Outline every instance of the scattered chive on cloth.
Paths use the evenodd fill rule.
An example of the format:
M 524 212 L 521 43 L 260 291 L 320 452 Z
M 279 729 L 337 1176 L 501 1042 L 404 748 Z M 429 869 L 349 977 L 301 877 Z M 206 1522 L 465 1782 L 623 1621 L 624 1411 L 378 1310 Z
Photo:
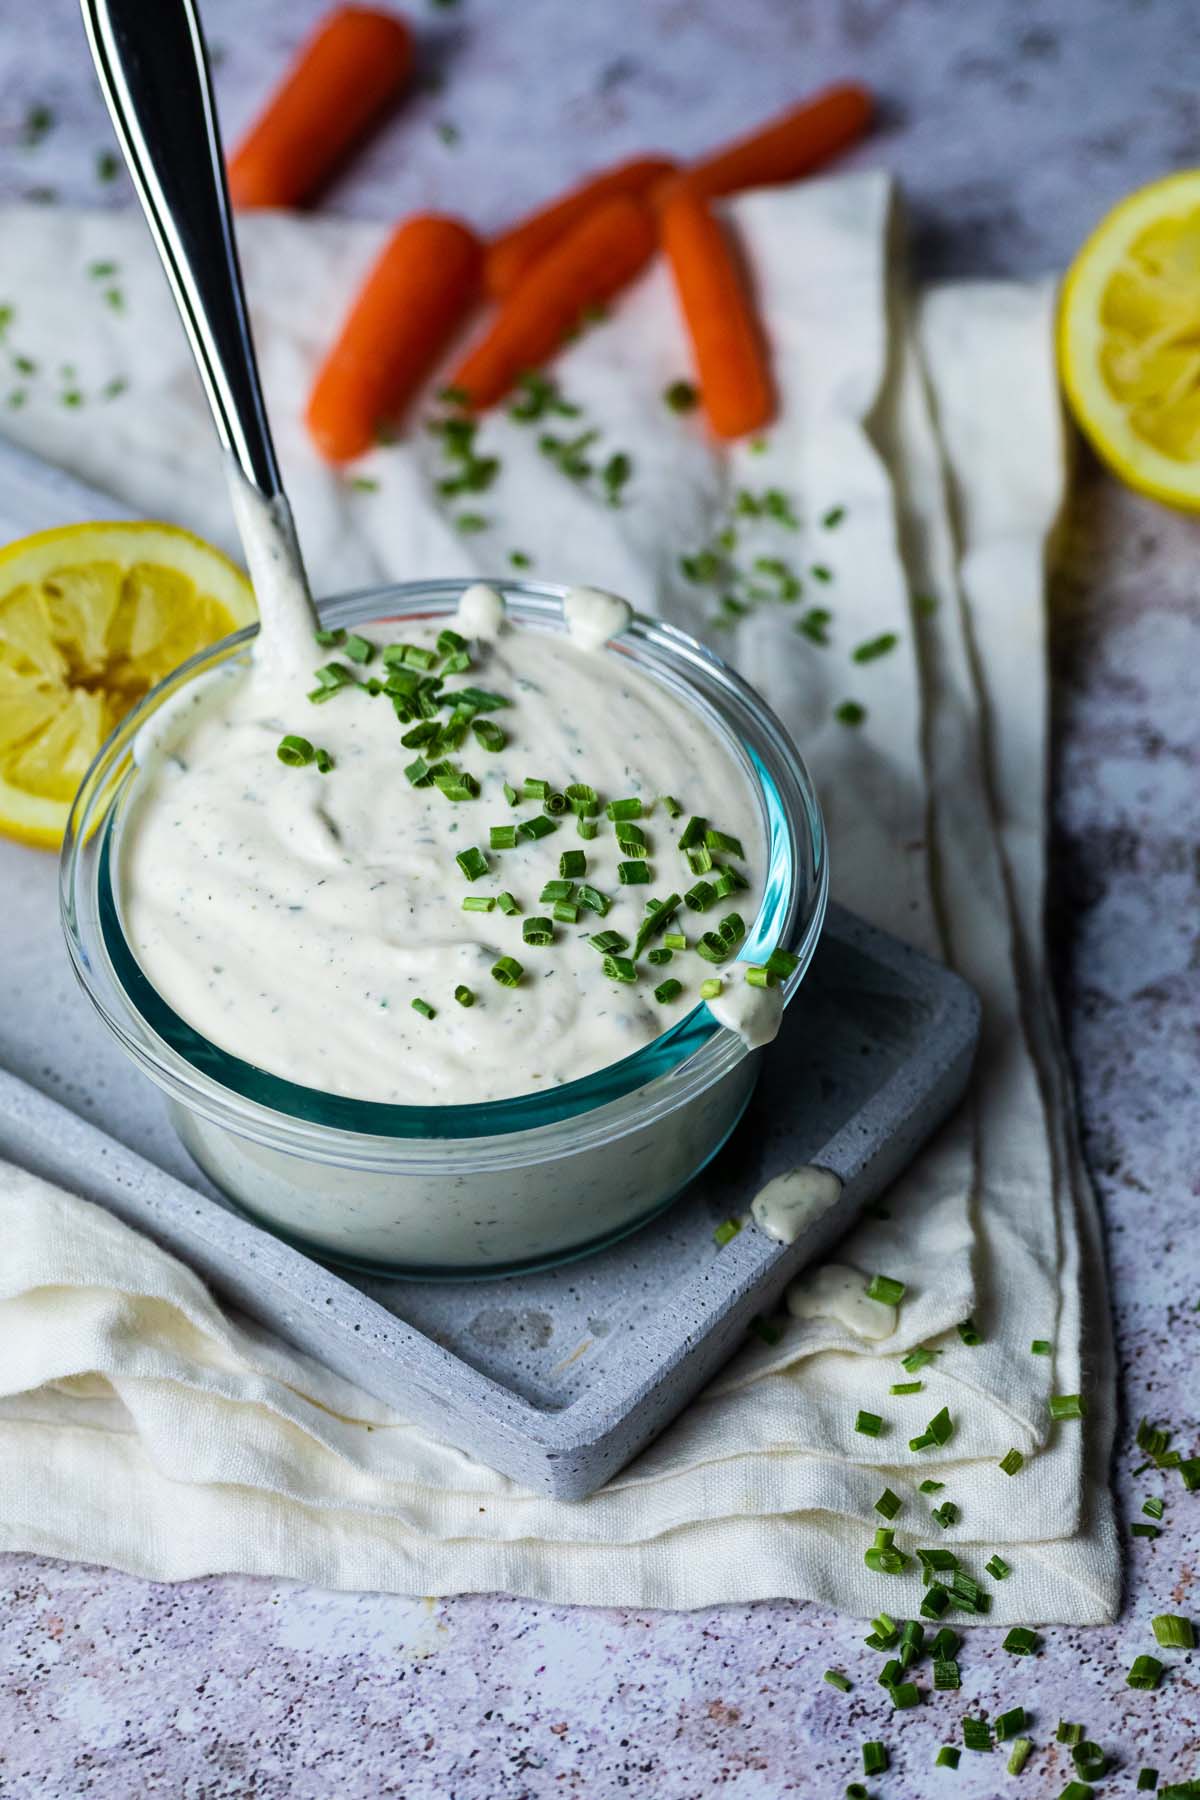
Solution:
M 10 1168 L 0 1171 L 0 1546 L 104 1563 L 165 1580 L 227 1570 L 423 1595 L 497 1589 L 559 1602 L 685 1608 L 767 1597 L 812 1598 L 854 1614 L 916 1615 L 923 1586 L 915 1560 L 898 1576 L 865 1566 L 885 1487 L 897 1549 L 949 1548 L 994 1594 L 988 1624 L 1106 1621 L 1118 1606 L 1119 1558 L 1106 1476 L 1114 1416 L 1112 1352 L 1096 1206 L 1082 1162 L 1042 938 L 1048 716 L 1043 567 L 1065 489 L 1064 443 L 1053 369 L 1051 284 L 971 283 L 911 296 L 895 248 L 895 199 L 885 178 L 869 174 L 747 195 L 731 207 L 768 324 L 781 412 L 763 443 L 714 448 L 696 416 L 663 402 L 688 365 L 669 280 L 660 267 L 555 365 L 560 391 L 581 413 L 487 417 L 477 447 L 502 463 L 491 487 L 447 497 L 442 440 L 416 427 L 340 475 L 321 466 L 303 436 L 302 411 L 314 362 L 383 235 L 368 224 L 253 215 L 238 227 L 268 399 L 314 586 L 329 592 L 384 578 L 517 572 L 608 587 L 709 640 L 763 691 L 794 734 L 823 796 L 838 900 L 961 971 L 984 997 L 984 1038 L 970 1100 L 836 1255 L 851 1275 L 811 1271 L 772 1344 L 753 1342 L 639 1460 L 590 1500 L 569 1505 L 523 1491 L 218 1306 L 189 1270 L 97 1208 Z M 175 519 L 234 549 L 219 460 L 193 369 L 140 217 L 9 208 L 3 215 L 8 344 L 38 364 L 3 421 L 9 436 L 146 513 Z M 859 1337 L 831 1312 L 838 1283 L 879 1273 L 906 1284 L 883 1337 Z M 88 266 L 113 261 L 122 305 L 105 304 Z M 1087 1417 L 1052 1421 L 1050 1396 L 1080 1393 Z M 915 1453 L 907 1446 L 945 1408 L 952 1427 Z M 63 404 L 62 345 L 73 345 L 76 404 Z M 876 1436 L 855 1429 L 860 1411 L 883 1421 Z M 924 1345 L 934 1353 L 914 1370 L 900 1360 Z M 994 1554 L 1012 1573 L 984 1579 Z

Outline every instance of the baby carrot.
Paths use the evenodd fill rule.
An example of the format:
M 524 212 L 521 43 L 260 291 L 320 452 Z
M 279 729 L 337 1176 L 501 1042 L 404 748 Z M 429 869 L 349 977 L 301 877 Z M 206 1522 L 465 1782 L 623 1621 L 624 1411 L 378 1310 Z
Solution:
M 369 448 L 382 424 L 398 415 L 431 370 L 478 293 L 483 249 L 474 234 L 456 220 L 438 215 L 417 215 L 396 230 L 368 276 L 314 384 L 307 411 L 308 429 L 318 449 L 329 461 L 344 462 Z
M 579 324 L 588 307 L 608 300 L 642 270 L 656 248 L 655 220 L 648 206 L 626 194 L 600 202 L 535 262 L 503 302 L 491 326 L 450 377 L 450 385 L 464 393 L 471 407 L 487 407 L 501 398 L 523 373 L 542 365 Z
M 873 114 L 873 99 L 867 88 L 850 82 L 825 89 L 768 124 L 691 165 L 686 176 L 695 194 L 711 197 L 793 180 L 852 144 L 865 133 Z
M 394 13 L 361 6 L 342 6 L 329 13 L 303 47 L 265 109 L 229 161 L 228 178 L 233 204 L 240 208 L 291 207 L 309 198 L 403 88 L 413 63 L 412 34 L 403 20 Z
M 489 293 L 499 298 L 507 295 L 534 261 L 601 202 L 623 193 L 639 198 L 674 171 L 676 165 L 666 157 L 650 156 L 631 159 L 588 179 L 496 238 L 486 249 L 485 284 Z
M 773 394 L 764 348 L 750 300 L 733 251 L 718 220 L 686 178 L 678 181 L 663 199 L 660 220 L 663 243 L 691 340 L 702 400 L 709 423 L 719 437 L 731 439 L 762 428 L 773 414 Z

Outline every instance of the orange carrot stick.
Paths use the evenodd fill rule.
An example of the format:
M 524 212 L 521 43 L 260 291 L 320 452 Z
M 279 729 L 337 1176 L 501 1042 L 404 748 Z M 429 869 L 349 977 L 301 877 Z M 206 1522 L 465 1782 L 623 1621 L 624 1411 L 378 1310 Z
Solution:
M 229 161 L 228 178 L 233 204 L 240 208 L 289 207 L 304 201 L 317 189 L 405 85 L 413 62 L 412 34 L 403 20 L 393 13 L 362 6 L 342 6 L 329 14 L 301 50 L 264 111 Z
M 369 275 L 314 385 L 307 412 L 308 429 L 319 451 L 330 461 L 341 462 L 363 453 L 374 441 L 380 425 L 398 415 L 428 374 L 479 292 L 483 251 L 478 238 L 457 220 L 437 215 L 417 215 L 396 230 Z
M 642 196 L 675 170 L 676 165 L 666 157 L 650 156 L 628 160 L 600 174 L 592 176 L 557 200 L 532 214 L 493 241 L 486 251 L 485 282 L 488 292 L 499 299 L 509 294 L 534 261 L 603 201 L 618 195 Z
M 751 188 L 792 181 L 849 146 L 865 133 L 873 114 L 873 98 L 867 89 L 855 83 L 832 86 L 756 131 L 703 158 L 688 169 L 687 178 L 695 194 L 709 198 Z
M 462 392 L 471 407 L 486 408 L 501 398 L 522 374 L 543 364 L 579 324 L 588 307 L 608 300 L 641 271 L 655 250 L 657 237 L 653 213 L 646 204 L 625 194 L 602 202 L 538 259 L 504 301 L 491 326 L 450 378 L 450 385 Z
M 660 220 L 663 243 L 691 340 L 703 405 L 712 430 L 721 438 L 732 439 L 764 427 L 773 413 L 773 392 L 764 349 L 748 293 L 732 249 L 705 200 L 682 178 L 663 199 Z

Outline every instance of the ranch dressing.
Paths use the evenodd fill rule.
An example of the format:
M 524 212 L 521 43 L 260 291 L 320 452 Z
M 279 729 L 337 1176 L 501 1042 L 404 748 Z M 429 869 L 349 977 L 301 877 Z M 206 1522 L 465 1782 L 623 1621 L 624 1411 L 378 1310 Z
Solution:
M 801 1166 L 786 1172 L 766 1184 L 755 1197 L 751 1206 L 752 1219 L 765 1233 L 783 1245 L 792 1244 L 835 1204 L 842 1191 L 842 1181 L 832 1171 L 814 1166 Z
M 868 1280 L 860 1271 L 849 1266 L 830 1263 L 806 1275 L 786 1289 L 787 1312 L 799 1319 L 832 1318 L 861 1338 L 876 1341 L 892 1336 L 896 1328 L 898 1314 L 896 1306 L 870 1298 L 867 1292 Z
M 716 971 L 691 946 L 731 912 L 751 926 L 761 905 L 765 844 L 758 803 L 736 754 L 702 717 L 600 645 L 630 622 L 624 601 L 579 589 L 564 605 L 571 635 L 504 625 L 501 598 L 480 583 L 464 592 L 456 626 L 470 641 L 470 669 L 445 678 L 446 691 L 475 687 L 509 703 L 475 716 L 500 726 L 507 741 L 493 754 L 469 731 L 451 759 L 479 782 L 479 796 L 457 802 L 403 774 L 420 750 L 405 747 L 389 695 L 340 689 L 328 703 L 311 704 L 317 666 L 344 661 L 359 682 L 388 676 L 381 648 L 399 641 L 435 655 L 444 621 L 386 623 L 357 633 L 377 648 L 366 664 L 348 662 L 341 647 L 315 645 L 308 597 L 287 518 L 243 492 L 237 507 L 264 625 L 250 663 L 194 685 L 139 746 L 140 775 L 124 820 L 118 854 L 123 922 L 132 949 L 151 983 L 198 1033 L 250 1063 L 296 1083 L 363 1100 L 408 1104 L 485 1102 L 549 1088 L 605 1068 L 649 1043 L 697 1004 L 701 979 L 720 972 L 728 996 L 743 991 L 744 966 L 731 959 Z M 685 892 L 697 880 L 675 842 L 690 814 L 740 839 L 745 858 L 719 854 L 747 884 L 700 914 L 682 907 L 665 929 L 685 931 L 690 948 L 624 982 L 608 977 L 592 936 L 616 930 L 632 945 L 649 899 Z M 586 840 L 568 811 L 548 835 L 492 851 L 489 830 L 547 816 L 524 779 L 590 784 L 600 798 L 597 836 Z M 559 922 L 541 895 L 565 851 L 585 855 L 584 881 L 612 903 L 606 915 Z M 602 808 L 615 799 L 641 800 L 645 858 L 629 857 Z M 328 753 L 332 768 L 284 766 L 275 753 L 284 735 L 299 735 Z M 510 893 L 520 912 L 462 910 L 464 896 L 495 900 Z M 550 918 L 554 941 L 535 947 L 522 933 L 527 919 Z M 778 990 L 747 989 L 750 1016 L 779 1004 Z M 518 985 L 503 987 L 491 974 L 501 957 L 521 964 Z M 618 864 L 644 861 L 650 882 L 623 885 Z M 456 856 L 479 849 L 487 871 L 469 880 Z M 684 984 L 678 999 L 659 1003 L 653 990 L 670 977 Z M 671 818 L 665 796 L 677 796 L 685 812 Z M 750 1042 L 767 1038 L 738 1014 Z

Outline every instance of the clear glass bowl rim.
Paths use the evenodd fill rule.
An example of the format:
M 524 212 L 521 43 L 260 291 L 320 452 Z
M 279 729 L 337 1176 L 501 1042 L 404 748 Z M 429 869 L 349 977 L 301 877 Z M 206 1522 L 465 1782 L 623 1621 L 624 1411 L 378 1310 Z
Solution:
M 60 907 L 71 960 L 84 991 L 124 1049 L 169 1096 L 207 1120 L 279 1150 L 321 1162 L 376 1170 L 437 1168 L 453 1153 L 454 1167 L 504 1168 L 610 1142 L 695 1099 L 751 1053 L 733 1031 L 719 1029 L 670 1068 L 565 1116 L 528 1124 L 521 1116 L 541 1095 L 445 1107 L 403 1107 L 326 1096 L 353 1124 L 335 1124 L 282 1110 L 240 1092 L 199 1068 L 160 1036 L 113 970 L 98 926 L 96 897 L 87 891 L 86 847 L 106 827 L 133 741 L 143 720 L 198 672 L 241 651 L 259 629 L 253 624 L 192 657 L 146 695 L 106 740 L 79 788 L 64 839 L 60 868 Z M 808 871 L 807 893 L 795 878 L 783 939 L 800 960 L 782 987 L 785 1005 L 800 985 L 816 948 L 828 897 L 828 862 L 823 818 L 812 781 L 788 733 L 758 694 L 715 653 L 676 626 L 636 613 L 629 630 L 613 644 L 652 677 L 662 670 L 634 655 L 634 645 L 671 665 L 675 679 L 714 685 L 755 739 L 755 750 L 768 751 L 790 829 L 805 848 L 792 869 Z M 353 625 L 386 618 L 450 616 L 470 578 L 392 583 L 352 590 L 318 603 L 324 626 Z M 561 629 L 564 585 L 492 580 L 519 617 Z M 465 1135 L 380 1129 L 385 1114 L 421 1116 L 475 1115 Z M 568 1090 L 604 1085 L 612 1071 L 634 1066 L 686 1026 L 687 1020 L 618 1064 L 552 1091 L 558 1099 Z M 206 1039 L 213 1065 L 241 1063 Z M 723 719 L 724 732 L 741 742 L 737 729 Z M 294 1085 L 272 1077 L 281 1089 Z

